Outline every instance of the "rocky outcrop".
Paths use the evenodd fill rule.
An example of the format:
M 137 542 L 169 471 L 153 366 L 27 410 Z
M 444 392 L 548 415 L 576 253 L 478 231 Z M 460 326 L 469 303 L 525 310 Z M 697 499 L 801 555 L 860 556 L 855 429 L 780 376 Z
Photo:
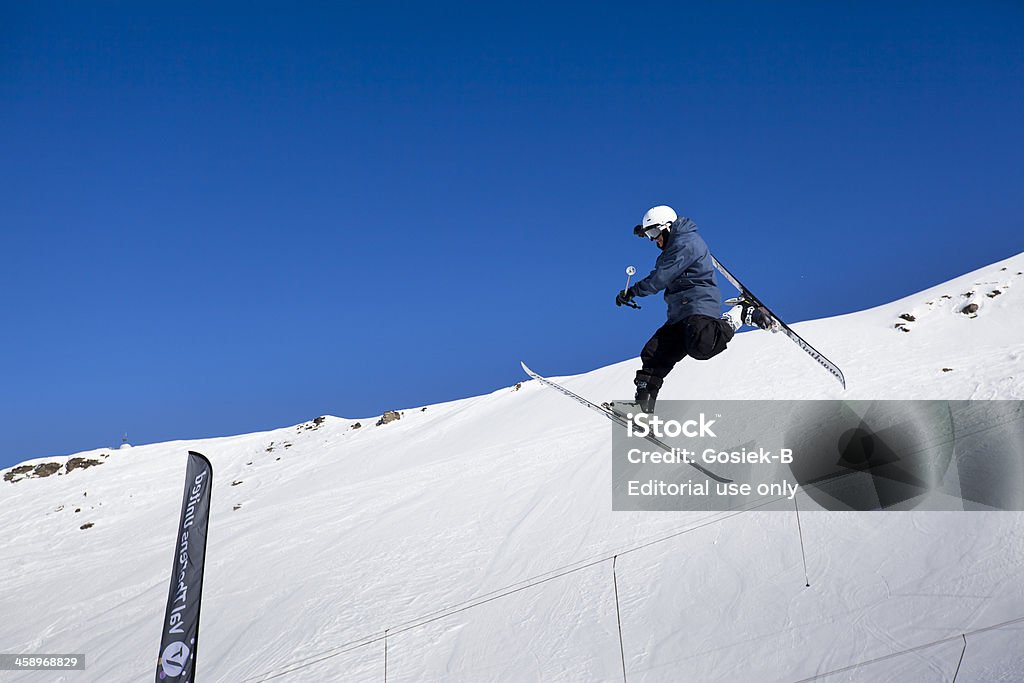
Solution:
M 320 428 L 326 420 L 326 416 L 318 416 L 312 420 L 298 426 L 297 431 L 314 431 Z
M 66 463 L 54 462 L 48 462 L 32 465 L 28 464 L 16 466 L 4 474 L 4 480 L 12 483 L 29 478 L 45 478 L 55 474 L 60 475 L 68 474 L 75 470 L 86 469 L 90 467 L 103 464 L 102 460 L 79 457 L 72 457 Z M 108 454 L 102 454 L 101 457 L 108 457 Z
M 35 468 L 31 465 L 22 465 L 13 468 L 4 475 L 4 481 L 14 481 L 28 475 Z
M 69 459 L 65 466 L 65 471 L 68 473 L 76 469 L 85 469 L 92 466 L 101 465 L 102 461 L 77 457 Z
M 389 410 L 384 412 L 381 418 L 377 421 L 376 426 L 381 426 L 397 420 L 401 419 L 401 413 L 393 410 Z
M 54 462 L 47 463 L 43 463 L 38 465 L 33 469 L 32 476 L 41 478 L 50 476 L 57 473 L 61 470 L 62 466 L 60 463 Z

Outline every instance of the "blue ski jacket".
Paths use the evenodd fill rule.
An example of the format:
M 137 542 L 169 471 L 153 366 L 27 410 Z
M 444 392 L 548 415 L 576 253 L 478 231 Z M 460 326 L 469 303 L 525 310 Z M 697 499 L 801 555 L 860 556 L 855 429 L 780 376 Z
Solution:
M 664 298 L 668 307 L 668 323 L 676 323 L 696 313 L 718 318 L 721 314 L 721 294 L 717 284 L 715 271 L 708 247 L 697 231 L 697 225 L 689 218 L 679 217 L 672 225 L 663 250 L 657 259 L 654 271 L 631 287 L 637 297 L 653 295 L 665 289 Z

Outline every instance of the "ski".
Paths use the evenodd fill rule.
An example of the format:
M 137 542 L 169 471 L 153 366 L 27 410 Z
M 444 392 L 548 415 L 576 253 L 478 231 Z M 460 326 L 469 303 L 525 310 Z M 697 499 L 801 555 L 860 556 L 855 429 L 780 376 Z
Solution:
M 741 296 L 754 305 L 764 308 L 778 324 L 781 331 L 804 351 L 814 359 L 840 383 L 845 390 L 846 384 L 844 375 L 838 366 L 818 351 L 777 316 L 755 295 L 745 286 L 724 266 L 712 255 L 713 264 L 732 285 L 740 292 Z
M 629 422 L 625 417 L 590 401 L 558 384 L 532 371 L 525 363 L 521 361 L 522 368 L 530 377 L 538 381 L 543 385 L 549 387 L 604 416 L 613 422 L 625 428 Z M 731 483 L 732 480 L 716 474 L 696 463 L 688 463 L 703 474 L 721 483 Z M 672 447 L 651 435 L 642 437 L 666 452 L 672 451 Z

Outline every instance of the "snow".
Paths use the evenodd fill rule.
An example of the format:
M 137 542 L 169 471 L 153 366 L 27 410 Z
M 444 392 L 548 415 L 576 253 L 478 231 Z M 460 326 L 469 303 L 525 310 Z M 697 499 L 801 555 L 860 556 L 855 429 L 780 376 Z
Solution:
M 806 587 L 795 515 L 789 512 L 631 513 L 611 512 L 609 426 L 601 417 L 532 381 L 483 396 L 402 411 L 401 419 L 377 427 L 377 417 L 326 420 L 256 434 L 101 450 L 33 461 L 65 464 L 73 457 L 101 460 L 100 466 L 0 483 L 1 651 L 86 654 L 86 672 L 0 672 L 0 681 L 129 681 L 154 676 L 188 449 L 204 452 L 214 464 L 213 503 L 197 674 L 200 681 L 378 681 L 384 679 L 384 630 L 387 629 L 387 681 L 613 681 L 622 679 L 612 565 L 614 559 L 626 667 L 630 681 L 794 681 L 929 644 L 935 644 L 826 677 L 826 681 L 951 681 L 968 634 L 958 681 L 1024 681 L 1024 622 L 977 631 L 1024 616 L 1024 515 L 1006 512 L 801 513 L 810 587 Z M 841 367 L 849 380 L 847 392 L 783 335 L 740 333 L 724 355 L 704 363 L 685 361 L 665 385 L 663 398 L 766 399 L 1024 399 L 1024 253 L 909 297 L 862 312 L 798 324 L 793 327 Z M 567 388 L 597 401 L 626 397 L 638 361 L 634 359 L 563 380 Z

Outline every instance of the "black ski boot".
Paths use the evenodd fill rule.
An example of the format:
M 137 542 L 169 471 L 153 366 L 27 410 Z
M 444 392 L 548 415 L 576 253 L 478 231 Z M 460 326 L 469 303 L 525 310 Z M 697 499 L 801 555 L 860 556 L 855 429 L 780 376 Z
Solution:
M 639 372 L 634 382 L 637 388 L 635 396 L 635 400 L 642 412 L 649 414 L 653 413 L 661 383 L 659 379 Z

